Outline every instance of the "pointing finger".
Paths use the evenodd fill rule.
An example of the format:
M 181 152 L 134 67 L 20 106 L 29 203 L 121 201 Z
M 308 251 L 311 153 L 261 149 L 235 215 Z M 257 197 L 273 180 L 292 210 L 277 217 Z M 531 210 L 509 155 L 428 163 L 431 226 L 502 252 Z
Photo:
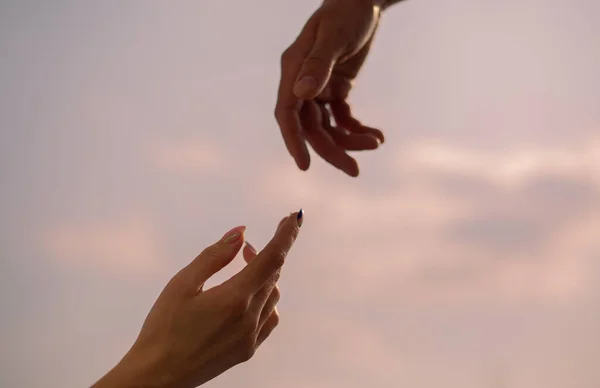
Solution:
M 267 281 L 272 278 L 283 265 L 288 253 L 295 241 L 303 221 L 303 211 L 294 213 L 288 218 L 263 250 L 244 268 L 228 281 L 236 284 L 236 288 L 243 290 L 243 292 L 253 295 L 258 292 Z

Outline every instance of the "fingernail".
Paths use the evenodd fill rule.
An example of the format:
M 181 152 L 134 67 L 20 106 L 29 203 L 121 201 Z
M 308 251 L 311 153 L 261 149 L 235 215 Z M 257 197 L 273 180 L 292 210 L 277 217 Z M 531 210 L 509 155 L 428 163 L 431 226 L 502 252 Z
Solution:
M 296 83 L 294 87 L 294 94 L 299 97 L 307 96 L 308 95 L 312 95 L 318 87 L 318 83 L 316 78 L 311 76 L 305 76 Z
M 246 226 L 239 226 L 234 228 L 225 234 L 222 238 L 222 242 L 226 244 L 232 244 L 238 241 L 239 240 L 246 229 Z
M 304 216 L 304 212 L 303 209 L 300 209 L 296 217 L 298 226 L 301 227 L 303 223 Z
M 254 253 L 257 253 L 256 249 L 247 241 L 245 243 L 250 250 Z

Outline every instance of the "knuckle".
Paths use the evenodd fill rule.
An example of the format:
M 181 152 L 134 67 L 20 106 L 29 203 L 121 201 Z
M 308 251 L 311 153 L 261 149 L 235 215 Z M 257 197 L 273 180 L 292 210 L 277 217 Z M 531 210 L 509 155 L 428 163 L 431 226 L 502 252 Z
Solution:
M 304 66 L 311 69 L 321 69 L 329 71 L 331 71 L 333 67 L 333 62 L 327 60 L 320 56 L 314 55 L 309 55 L 304 61 Z
M 298 236 L 300 230 L 298 226 L 295 226 L 292 230 L 290 234 L 291 242 L 290 240 L 290 245 L 294 243 Z
M 250 345 L 248 341 L 248 343 L 244 343 L 242 349 L 240 349 L 240 362 L 246 362 L 250 360 L 254 355 L 256 351 L 255 345 L 253 340 L 252 345 Z
M 203 250 L 201 254 L 200 253 L 201 258 L 208 259 L 212 258 L 215 259 L 221 259 L 222 255 L 220 251 L 214 246 L 209 246 Z
M 284 51 L 281 56 L 280 61 L 282 67 L 286 66 L 293 58 L 294 56 L 293 44 L 292 46 L 290 46 L 285 50 Z
M 274 287 L 277 287 L 277 283 L 279 280 L 281 276 L 281 271 L 279 270 L 280 271 L 276 271 L 276 273 L 272 276 L 270 280 Z
M 280 321 L 280 316 L 278 312 L 276 311 L 274 311 L 272 315 L 272 324 L 273 328 L 277 327 Z
M 272 299 L 274 304 L 276 304 L 279 300 L 281 295 L 280 292 L 279 288 L 277 286 L 272 290 L 271 297 Z
M 279 125 L 281 125 L 282 109 L 279 103 L 278 103 L 275 108 L 274 111 L 274 116 Z
M 272 264 L 273 268 L 280 268 L 285 264 L 287 253 L 284 249 L 278 248 L 273 251 L 272 258 Z
M 250 315 L 245 315 L 243 319 L 242 319 L 240 323 L 241 327 L 241 333 L 245 335 L 245 336 L 249 338 L 254 337 L 253 334 L 257 331 L 258 327 L 258 321 L 254 316 Z
M 231 298 L 227 306 L 228 313 L 232 316 L 239 316 L 243 314 L 248 310 L 250 299 L 243 295 L 236 295 Z

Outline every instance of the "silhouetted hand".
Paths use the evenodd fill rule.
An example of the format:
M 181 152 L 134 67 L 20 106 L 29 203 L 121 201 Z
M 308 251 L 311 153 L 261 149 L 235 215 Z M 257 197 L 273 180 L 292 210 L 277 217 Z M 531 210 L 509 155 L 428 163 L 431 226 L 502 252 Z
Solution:
M 321 7 L 312 15 L 293 44 L 283 53 L 281 63 L 282 71 L 275 114 L 288 150 L 301 170 L 307 170 L 311 164 L 306 142 L 326 161 L 352 176 L 359 176 L 358 162 L 346 152 L 376 149 L 385 140 L 381 130 L 365 126 L 353 116 L 347 100 L 352 84 L 367 56 L 379 20 L 381 9 L 373 0 L 325 0 Z M 335 126 L 331 121 L 332 117 L 335 121 Z
M 249 245 L 244 248 L 244 257 L 249 264 L 226 282 L 207 290 L 202 289 L 205 282 L 233 260 L 243 245 L 245 227 L 238 227 L 229 232 L 217 243 L 207 248 L 193 261 L 173 277 L 156 301 L 145 321 L 138 337 L 131 349 L 116 367 L 99 381 L 93 388 L 122 387 L 191 388 L 207 382 L 234 366 L 251 358 L 256 350 L 278 324 L 279 317 L 275 308 L 280 295 L 276 285 L 281 267 L 298 234 L 302 219 L 296 212 L 283 219 L 274 237 L 258 255 Z

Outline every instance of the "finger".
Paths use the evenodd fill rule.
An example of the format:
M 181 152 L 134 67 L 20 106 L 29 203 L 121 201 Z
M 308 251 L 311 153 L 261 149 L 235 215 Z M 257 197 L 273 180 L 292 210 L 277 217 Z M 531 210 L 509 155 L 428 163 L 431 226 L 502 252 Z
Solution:
M 296 96 L 293 91 L 295 81 L 302 66 L 303 59 L 310 51 L 315 32 L 316 24 L 309 20 L 296 40 L 283 54 L 281 58 L 281 76 L 275 110 L 275 116 L 281 131 L 287 149 L 294 159 L 298 167 L 302 170 L 308 170 L 310 163 L 310 157 L 306 144 L 299 116 L 303 101 Z
M 299 99 L 308 100 L 315 98 L 324 89 L 330 78 L 334 66 L 344 50 L 343 44 L 340 44 L 339 35 L 336 31 L 332 31 L 325 25 L 322 24 L 318 26 L 315 40 L 309 53 L 304 59 L 294 87 L 294 93 Z
M 200 290 L 205 282 L 216 273 L 222 269 L 234 259 L 241 247 L 244 239 L 243 236 L 246 226 L 238 226 L 228 232 L 216 243 L 206 248 L 187 266 L 186 270 L 191 273 Z
M 245 241 L 245 246 L 243 250 L 243 255 L 244 259 L 248 264 L 257 254 L 257 252 L 253 245 L 248 241 Z M 288 218 L 289 216 L 282 218 L 278 225 L 276 230 L 278 231 L 283 224 Z
M 280 277 L 280 269 L 272 276 L 271 276 L 256 294 L 252 298 L 248 307 L 248 314 L 259 319 L 259 325 L 261 324 L 260 317 L 264 314 L 270 315 L 279 300 L 279 292 L 276 288 L 276 284 Z
M 266 319 L 265 314 L 269 315 L 275 307 L 279 299 L 280 294 L 278 286 L 276 284 L 279 278 L 280 271 L 277 271 L 273 277 L 267 281 L 254 297 L 251 303 L 250 310 L 255 310 L 256 315 L 260 315 L 259 323 L 259 327 L 263 324 Z M 245 261 L 248 263 L 256 257 L 257 253 L 253 246 L 246 241 L 246 246 L 244 247 L 243 254 Z M 265 301 L 259 301 L 263 298 L 267 300 Z
M 263 326 L 268 318 L 275 310 L 276 306 L 280 299 L 280 292 L 279 288 L 276 283 L 264 303 L 261 307 L 259 320 L 258 325 L 259 328 Z M 251 303 L 251 307 L 254 301 L 254 299 Z M 258 306 L 258 300 L 257 303 Z
M 283 218 L 282 219 L 279 223 L 277 227 L 276 232 L 279 230 L 284 223 L 289 217 L 289 216 Z
M 378 148 L 380 144 L 379 140 L 374 135 L 368 134 L 357 134 L 349 133 L 338 127 L 334 127 L 329 130 L 329 133 L 336 144 L 348 151 L 355 151 L 374 150 Z
M 347 174 L 354 177 L 358 176 L 359 172 L 358 165 L 354 158 L 348 155 L 342 147 L 338 146 L 327 132 L 323 128 L 323 118 L 322 113 L 317 102 L 313 101 L 306 102 L 302 112 L 302 117 L 307 139 L 314 151 L 326 161 L 335 167 L 343 171 Z
M 291 92 L 280 91 L 275 110 L 275 116 L 287 149 L 290 155 L 293 157 L 296 164 L 301 170 L 306 171 L 310 165 L 310 157 L 304 136 L 299 116 L 299 113 L 302 106 L 302 101 L 298 100 Z M 282 79 L 290 77 L 283 72 Z
M 329 114 L 329 112 L 324 104 L 319 104 L 322 113 L 323 123 L 323 127 L 329 134 L 335 143 L 347 151 L 355 151 L 372 150 L 379 147 L 379 143 L 378 139 L 370 134 L 358 134 L 350 133 L 342 128 L 332 126 Z
M 329 104 L 330 108 L 337 125 L 344 128 L 353 133 L 370 133 L 377 137 L 381 143 L 384 143 L 385 139 L 383 132 L 377 129 L 362 125 L 360 121 L 353 117 L 350 106 L 346 101 L 340 101 L 334 101 Z
M 243 250 L 243 254 L 244 260 L 248 263 L 256 257 L 257 253 L 256 249 L 247 241 L 245 241 L 245 246 Z
M 273 277 L 267 281 L 251 301 L 248 312 L 259 316 L 258 325 L 259 330 L 264 324 L 268 317 L 276 310 L 276 306 L 280 297 L 280 290 L 276 283 L 279 279 L 280 271 L 277 271 Z M 243 254 L 245 260 L 248 264 L 257 255 L 256 251 L 252 245 L 246 241 L 246 246 L 244 247 Z M 261 302 L 261 299 L 265 299 L 264 303 Z M 283 221 L 288 218 L 286 217 Z M 271 287 L 272 284 L 275 285 Z
M 262 296 L 254 297 L 251 303 L 250 310 L 255 310 L 260 314 L 259 323 L 259 328 L 262 326 L 267 318 L 273 311 L 275 309 L 280 297 L 280 292 L 277 283 L 281 271 L 277 271 L 276 273 L 259 291 L 257 295 L 261 294 L 268 295 L 263 305 L 259 302 Z M 258 254 L 250 243 L 246 241 L 246 246 L 244 247 L 243 254 L 245 260 L 248 264 Z M 283 221 L 288 218 L 287 217 L 282 220 L 281 225 Z M 273 288 L 270 284 L 274 284 Z
M 274 311 L 268 318 L 267 320 L 260 330 L 256 342 L 257 346 L 260 346 L 269 336 L 277 326 L 279 324 L 280 318 L 278 312 Z
M 238 289 L 245 293 L 252 295 L 256 294 L 262 287 L 283 265 L 288 253 L 295 241 L 304 217 L 302 209 L 300 211 L 291 215 L 284 223 L 264 249 L 244 268 L 238 273 L 231 278 L 228 282 Z

